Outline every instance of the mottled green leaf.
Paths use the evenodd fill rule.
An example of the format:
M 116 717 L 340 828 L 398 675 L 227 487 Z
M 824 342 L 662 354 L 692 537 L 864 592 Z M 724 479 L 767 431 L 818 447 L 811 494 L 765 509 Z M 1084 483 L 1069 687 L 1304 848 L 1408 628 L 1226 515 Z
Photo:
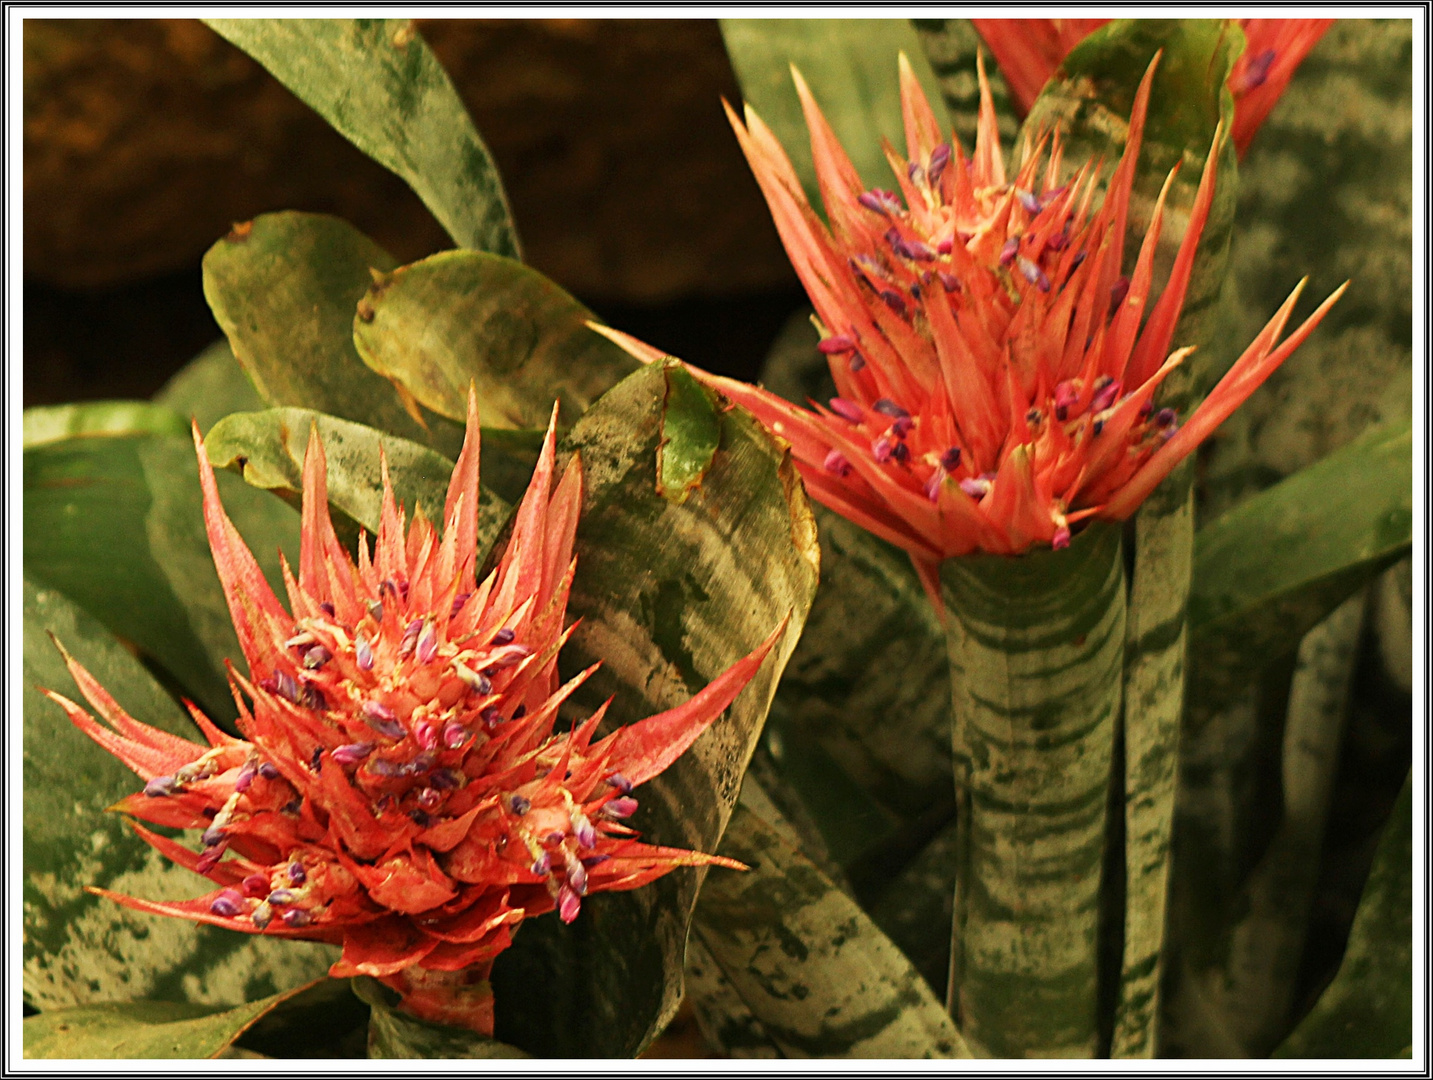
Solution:
M 666 368 L 666 394 L 662 409 L 661 432 L 658 450 L 658 490 L 665 498 L 677 503 L 684 502 L 692 489 L 700 484 L 718 447 L 721 432 L 714 392 L 702 386 L 683 367 Z
M 100 439 L 82 438 L 44 444 L 24 452 L 24 555 L 27 573 L 68 595 L 117 634 L 152 657 L 216 718 L 233 717 L 234 709 L 223 667 L 225 658 L 243 662 L 205 535 L 198 471 L 191 438 L 125 435 Z M 292 510 L 226 476 L 220 482 L 220 497 L 273 585 L 282 587 L 277 555 L 281 545 L 293 559 L 298 549 L 298 517 Z
M 1411 1058 L 1413 1036 L 1412 881 L 1412 805 L 1411 778 L 1405 782 L 1378 849 L 1338 974 L 1306 1018 L 1274 1053 L 1276 1058 Z
M 154 397 L 155 403 L 168 406 L 187 420 L 192 417 L 198 424 L 202 433 L 207 433 L 216 421 L 232 412 L 255 411 L 264 408 L 265 404 L 234 355 L 227 340 L 221 338 L 198 355 L 168 381 Z
M 1002 143 L 1012 145 L 1019 126 L 1017 114 L 1004 79 L 971 21 L 952 19 L 912 19 L 913 24 L 940 88 L 941 94 L 957 134 L 967 149 L 973 147 L 978 126 L 979 92 L 977 73 L 977 54 L 984 52 L 986 71 Z
M 956 780 L 962 835 L 958 839 L 951 996 L 962 1032 L 975 1051 L 1003 1057 L 1093 1057 L 1097 1047 L 1097 955 L 1100 890 L 1115 723 L 1120 710 L 1125 630 L 1125 582 L 1120 529 L 1107 523 L 1089 525 L 1065 550 L 1033 550 L 1017 558 L 978 554 L 944 561 L 941 572 L 947 607 Z
M 638 362 L 586 325 L 596 316 L 549 279 L 513 260 L 474 251 L 443 252 L 374 280 L 352 318 L 352 335 L 359 355 L 371 369 L 407 389 L 421 405 L 453 420 L 464 420 L 470 383 L 476 386 L 482 423 L 499 427 L 546 428 L 555 401 L 561 401 L 563 422 L 570 423 L 603 392 L 637 367 Z
M 755 647 L 790 615 L 786 635 L 732 707 L 676 764 L 637 791 L 641 805 L 632 822 L 650 842 L 711 851 L 719 841 L 778 679 L 799 634 L 818 578 L 816 541 L 806 499 L 788 458 L 754 418 L 736 407 L 719 412 L 721 442 L 701 485 L 679 506 L 657 492 L 657 452 L 666 386 L 665 364 L 634 372 L 587 411 L 566 440 L 565 449 L 582 455 L 586 487 L 576 543 L 577 572 L 568 613 L 582 620 L 559 665 L 566 675 L 600 659 L 605 665 L 580 691 L 580 707 L 591 710 L 612 693 L 609 724 L 628 723 L 682 702 Z M 550 917 L 528 922 L 494 967 L 497 1038 L 544 1056 L 628 1056 L 640 1050 L 669 1020 L 679 1000 L 684 941 L 701 874 L 681 869 L 638 891 L 593 896 L 570 927 Z
M 47 1012 L 26 1019 L 23 1024 L 24 1056 L 29 1059 L 203 1059 L 217 1057 L 262 1016 L 285 999 L 303 990 L 291 990 L 229 1009 L 184 1002 L 152 1001 L 109 1002 Z
M 35 407 L 24 410 L 22 417 L 22 439 L 25 448 L 75 437 L 135 434 L 188 435 L 188 424 L 179 413 L 170 408 L 144 401 L 115 400 Z
M 1412 432 L 1406 422 L 1380 426 L 1320 461 L 1246 501 L 1199 531 L 1196 539 L 1193 589 L 1190 599 L 1191 662 L 1198 675 L 1198 706 L 1207 710 L 1230 700 L 1270 660 L 1293 651 L 1304 634 L 1351 594 L 1409 551 L 1412 519 Z
M 352 341 L 355 310 L 373 281 L 373 272 L 387 273 L 397 265 L 392 256 L 346 222 L 326 215 L 283 212 L 263 215 L 235 229 L 211 248 L 203 261 L 204 292 L 208 302 L 235 355 L 265 402 L 271 406 L 308 408 L 373 427 L 428 446 L 454 458 L 462 442 L 462 426 L 428 414 L 423 425 L 411 418 L 394 386 L 362 363 Z
M 328 501 L 348 519 L 334 524 L 346 540 L 355 539 L 360 526 L 376 537 L 381 511 L 382 495 L 380 447 L 386 458 L 396 500 L 413 516 L 420 507 L 430 522 L 440 525 L 454 462 L 425 447 L 362 425 L 303 409 L 273 409 L 260 412 L 230 414 L 214 426 L 204 444 L 211 463 L 217 468 L 233 468 L 252 486 L 276 492 L 297 508 L 301 503 L 303 466 L 311 428 L 316 426 L 326 454 Z M 479 491 L 479 560 L 506 520 L 511 506 L 485 489 Z
M 720 19 L 724 42 L 746 102 L 756 110 L 783 145 L 814 206 L 821 206 L 805 123 L 789 66 L 798 67 L 865 184 L 886 187 L 893 182 L 881 145 L 883 137 L 903 151 L 905 144 L 898 84 L 898 55 L 904 51 L 928 96 L 942 131 L 950 128 L 938 84 L 912 25 L 904 19 L 758 19 Z
M 202 879 L 166 861 L 105 808 L 142 786 L 137 776 L 72 725 L 61 709 L 38 692 L 39 685 L 83 703 L 49 634 L 53 635 L 139 720 L 198 742 L 199 734 L 177 704 L 107 630 L 61 594 L 26 577 L 24 584 L 23 701 L 24 994 L 27 1001 L 44 1011 L 132 997 L 150 997 L 224 1007 L 289 988 L 321 975 L 337 953 L 326 946 L 253 937 L 186 921 L 136 912 L 83 891 L 89 884 L 151 899 L 186 898 L 205 891 Z
M 408 183 L 458 245 L 520 258 L 519 243 L 499 174 L 447 73 L 409 19 L 244 19 L 204 19 L 213 29 L 252 56 L 357 147 Z
M 270 1058 L 362 1058 L 366 1056 L 367 1029 L 370 1009 L 353 993 L 349 979 L 323 978 L 285 998 L 256 1021 L 236 1042 L 236 1052 Z
M 368 1032 L 368 1057 L 375 1059 L 504 1059 L 527 1058 L 531 1056 L 519 1049 L 467 1029 L 425 1021 L 398 1009 L 398 995 L 373 978 L 359 977 L 350 981 L 354 993 L 371 1008 Z
M 970 1057 L 969 1051 L 947 1013 L 912 966 L 853 902 L 770 826 L 739 806 L 724 837 L 720 852 L 748 864 L 750 872 L 710 876 L 703 889 L 694 925 L 696 935 L 771 1041 L 788 1057 L 915 1058 Z

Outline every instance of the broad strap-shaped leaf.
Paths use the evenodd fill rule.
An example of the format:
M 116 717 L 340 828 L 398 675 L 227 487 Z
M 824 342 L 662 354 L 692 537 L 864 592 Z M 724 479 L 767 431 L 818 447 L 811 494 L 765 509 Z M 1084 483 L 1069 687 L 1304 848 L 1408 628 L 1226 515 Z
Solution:
M 674 765 L 639 789 L 640 808 L 631 821 L 648 842 L 712 852 L 720 838 L 779 678 L 800 633 L 818 577 L 816 538 L 808 504 L 787 455 L 751 415 L 720 400 L 709 403 L 722 433 L 710 466 L 683 504 L 669 502 L 657 491 L 657 453 L 671 364 L 655 364 L 635 372 L 588 410 L 569 435 L 565 450 L 582 455 L 585 491 L 576 540 L 577 569 L 568 613 L 582 620 L 560 660 L 564 676 L 601 659 L 603 666 L 578 693 L 580 709 L 590 710 L 614 694 L 608 724 L 626 724 L 679 704 L 752 649 L 788 618 L 786 635 L 734 704 Z M 640 1050 L 668 1022 L 680 998 L 684 942 L 701 874 L 682 869 L 634 892 L 595 895 L 570 927 L 550 918 L 527 922 L 495 966 L 496 1038 L 543 1056 L 628 1056 Z
M 235 709 L 224 672 L 224 659 L 242 659 L 205 534 L 200 486 L 192 441 L 187 437 L 123 435 L 104 438 L 78 438 L 36 446 L 24 454 L 24 555 L 28 574 L 69 596 L 109 628 L 159 662 L 215 719 L 232 718 Z M 271 583 L 280 584 L 278 549 L 298 555 L 299 517 L 293 510 L 228 476 L 221 481 L 221 492 L 234 522 L 246 536 Z
M 398 995 L 373 978 L 360 977 L 350 980 L 353 992 L 370 1007 L 367 1048 L 369 1059 L 506 1059 L 527 1058 L 532 1056 L 518 1049 L 467 1029 L 427 1022 L 398 1009 Z
M 112 400 L 48 406 L 37 406 L 25 410 L 22 416 L 22 440 L 25 448 L 76 437 L 134 434 L 184 435 L 189 430 L 185 419 L 172 408 L 144 401 Z
M 1411 777 L 1406 780 L 1385 830 L 1356 915 L 1343 960 L 1336 977 L 1304 1020 L 1274 1053 L 1276 1058 L 1406 1058 L 1412 1055 L 1413 1036 L 1412 887 L 1412 812 Z
M 562 402 L 562 423 L 572 423 L 595 399 L 639 365 L 623 349 L 587 328 L 595 315 L 544 275 L 511 259 L 475 251 L 451 251 L 438 254 L 373 280 L 351 315 L 353 342 L 367 367 L 399 385 L 424 407 L 458 422 L 464 419 L 469 385 L 476 384 L 481 421 L 486 425 L 513 428 L 545 428 L 555 399 Z
M 1196 708 L 1207 711 L 1230 701 L 1269 660 L 1293 652 L 1303 635 L 1356 590 L 1406 553 L 1412 539 L 1412 426 L 1405 422 L 1378 427 L 1317 463 L 1244 502 L 1199 531 L 1195 546 L 1194 585 L 1190 600 L 1191 664 L 1198 675 Z
M 23 1023 L 24 1057 L 34 1059 L 205 1059 L 219 1057 L 250 1027 L 285 999 L 304 992 L 302 987 L 231 1008 L 167 1001 L 122 1001 L 72 1007 L 29 1017 Z
M 747 863 L 751 872 L 709 877 L 703 889 L 694 925 L 695 934 L 772 1043 L 787 1057 L 904 1058 L 970 1057 L 970 1053 L 947 1013 L 912 966 L 851 900 L 771 827 L 743 807 L 736 808 L 720 852 Z
M 901 950 L 926 980 L 939 1000 L 947 1000 L 954 895 L 958 858 L 963 837 L 959 821 L 952 821 L 937 833 L 901 871 L 886 882 L 886 888 L 866 905 L 872 919 Z
M 233 412 L 259 411 L 265 407 L 264 401 L 235 357 L 227 339 L 221 338 L 205 349 L 166 382 L 153 399 L 156 404 L 167 406 L 186 420 L 182 434 L 188 434 L 188 420 L 192 418 L 204 434 L 221 418 Z
M 687 941 L 684 973 L 686 996 L 690 1002 L 704 1042 L 715 1051 L 734 1059 L 776 1059 L 784 1056 L 702 943 L 698 934 L 692 934 Z
M 958 844 L 950 1000 L 961 1030 L 975 1052 L 1002 1057 L 1050 1056 L 1093 1057 L 1097 1047 L 1097 930 L 1114 730 L 1120 707 L 1125 635 L 1125 580 L 1119 527 L 1098 522 L 1077 535 L 1066 550 L 1036 550 L 1019 557 L 967 556 L 942 563 L 951 667 L 953 735 L 961 835 Z
M 136 912 L 83 891 L 90 885 L 148 898 L 194 895 L 204 890 L 202 879 L 166 861 L 106 807 L 142 786 L 137 776 L 72 725 L 59 706 L 39 693 L 39 685 L 81 701 L 51 633 L 139 720 L 198 742 L 199 733 L 180 708 L 115 637 L 63 595 L 26 577 L 24 584 L 23 738 L 24 990 L 26 1001 L 44 1011 L 135 997 L 152 997 L 216 1007 L 237 1006 L 253 996 L 285 990 L 323 974 L 337 953 L 326 946 L 246 936 L 203 925 Z
M 352 525 L 342 532 L 348 548 L 359 526 L 377 536 L 382 500 L 381 448 L 397 500 L 411 516 L 421 507 L 430 522 L 440 521 L 454 462 L 425 447 L 359 424 L 303 409 L 273 409 L 260 412 L 230 414 L 214 426 L 205 440 L 205 450 L 215 468 L 234 468 L 253 487 L 273 491 L 297 508 L 301 505 L 303 465 L 311 428 L 317 428 L 328 465 L 327 484 L 330 506 L 340 511 Z M 486 552 L 504 524 L 512 507 L 483 487 L 479 497 L 479 559 Z
M 408 183 L 458 245 L 520 258 L 519 242 L 499 173 L 447 73 L 409 19 L 204 19 L 207 24 L 258 61 L 353 144 Z
M 268 1058 L 366 1058 L 367 1032 L 370 1010 L 354 993 L 348 979 L 322 978 L 283 999 L 248 1028 L 236 1042 L 233 1052 Z
M 309 408 L 373 427 L 426 445 L 454 459 L 462 445 L 462 426 L 439 417 L 426 415 L 422 424 L 412 418 L 395 387 L 364 364 L 354 347 L 352 329 L 356 308 L 373 282 L 373 274 L 393 271 L 397 262 L 379 246 L 340 218 L 317 214 L 284 212 L 265 214 L 238 226 L 211 248 L 203 260 L 204 294 L 234 353 L 263 400 L 270 406 Z
M 898 56 L 904 52 L 933 106 L 941 131 L 950 131 L 938 85 L 912 24 L 905 19 L 721 19 L 720 23 L 726 48 L 746 102 L 757 111 L 786 150 L 813 206 L 821 206 L 806 128 L 791 71 L 793 65 L 800 71 L 865 184 L 888 188 L 894 181 L 881 148 L 883 138 L 903 148 L 904 139 L 898 81 Z

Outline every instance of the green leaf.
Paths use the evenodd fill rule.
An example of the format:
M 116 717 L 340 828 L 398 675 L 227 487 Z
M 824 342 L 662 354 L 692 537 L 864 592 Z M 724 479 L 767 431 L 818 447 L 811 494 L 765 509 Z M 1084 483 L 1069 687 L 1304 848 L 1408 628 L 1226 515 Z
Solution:
M 952 969 L 955 984 L 951 995 L 962 1032 L 975 1051 L 1003 1057 L 1060 1056 L 1093 1057 L 1097 1043 L 1097 950 L 1100 890 L 1115 725 L 1120 706 L 1125 634 L 1125 582 L 1120 528 L 1096 522 L 1061 550 L 1035 550 L 1017 558 L 983 555 L 947 559 L 940 570 L 946 596 L 959 821 Z
M 250 55 L 362 151 L 406 181 L 458 245 L 520 258 L 519 242 L 498 171 L 446 72 L 409 19 L 204 19 L 209 26 Z
M 817 580 L 817 549 L 808 504 L 788 457 L 750 414 L 735 407 L 719 410 L 720 444 L 701 483 L 680 506 L 657 492 L 657 457 L 668 364 L 639 369 L 597 402 L 572 429 L 564 449 L 582 456 L 586 487 L 576 541 L 577 571 L 568 614 L 582 620 L 560 661 L 564 678 L 600 658 L 605 665 L 580 691 L 579 707 L 590 710 L 614 694 L 608 724 L 625 724 L 679 704 L 756 646 L 790 615 L 786 636 L 726 714 L 674 766 L 639 790 L 641 807 L 632 822 L 649 842 L 711 852 L 721 835 L 776 684 L 802 627 Z M 494 966 L 497 1038 L 544 1056 L 631 1056 L 668 1022 L 680 998 L 683 945 L 701 874 L 680 869 L 637 891 L 594 896 L 571 927 L 550 918 L 529 921 Z
M 222 417 L 234 412 L 255 411 L 264 408 L 265 403 L 235 357 L 226 339 L 220 339 L 204 350 L 169 380 L 154 397 L 154 403 L 167 406 L 185 418 L 193 417 L 204 434 Z
M 852 900 L 757 816 L 740 807 L 734 812 L 720 851 L 751 866 L 750 873 L 711 874 L 703 889 L 694 926 L 698 938 L 759 1023 L 762 1031 L 787 1057 L 902 1058 L 947 1058 L 971 1056 L 960 1034 L 918 973 Z
M 1124 252 L 1126 271 L 1132 268 L 1161 186 L 1174 165 L 1183 164 L 1170 193 L 1156 259 L 1156 282 L 1159 289 L 1181 241 L 1217 123 L 1222 119 L 1226 138 L 1219 156 L 1216 188 L 1173 343 L 1203 345 L 1210 334 L 1224 276 L 1238 190 L 1238 164 L 1231 137 L 1233 100 L 1225 85 L 1231 66 L 1243 47 L 1243 32 L 1231 20 L 1116 20 L 1089 35 L 1069 53 L 1033 105 L 1021 133 L 1033 133 L 1059 126 L 1063 133 L 1065 169 L 1071 172 L 1087 160 L 1103 157 L 1109 170 L 1123 150 L 1135 93 L 1157 50 L 1164 50 L 1152 84 L 1147 118 L 1131 201 Z M 1210 388 L 1220 372 L 1203 367 L 1203 350 L 1192 364 L 1174 374 L 1161 388 L 1160 402 L 1182 410 Z
M 1378 849 L 1339 971 L 1310 1013 L 1273 1055 L 1277 1058 L 1411 1058 L 1413 1035 L 1412 890 L 1412 802 L 1410 777 L 1404 784 Z
M 683 367 L 666 368 L 666 395 L 662 410 L 661 433 L 658 451 L 658 491 L 668 500 L 679 504 L 685 501 L 692 489 L 700 485 L 718 448 L 721 432 L 713 392 L 702 386 Z
M 462 443 L 462 426 L 437 417 L 425 417 L 426 427 L 410 416 L 394 386 L 363 364 L 353 344 L 353 314 L 373 281 L 372 272 L 387 273 L 397 265 L 388 253 L 344 221 L 324 215 L 284 212 L 262 215 L 233 231 L 211 248 L 203 260 L 204 294 L 234 353 L 263 400 L 271 406 L 309 408 L 422 443 L 450 457 L 455 457 Z
M 990 58 L 990 54 L 970 19 L 913 19 L 912 21 L 940 88 L 941 94 L 957 134 L 966 148 L 973 147 L 978 126 L 979 92 L 977 73 L 977 54 L 983 52 L 986 58 L 986 70 L 1001 139 L 1004 145 L 1013 145 L 1018 129 L 1018 116 L 1003 75 Z
M 697 935 L 693 934 L 687 941 L 684 971 L 686 998 L 691 1004 L 704 1042 L 712 1049 L 729 1058 L 740 1059 L 752 1058 L 773 1059 L 784 1056 L 723 973 Z
M 35 407 L 24 410 L 22 417 L 23 446 L 27 449 L 34 446 L 76 437 L 134 434 L 187 435 L 189 431 L 185 418 L 171 408 L 143 401 L 115 400 Z
M 28 573 L 72 598 L 111 630 L 154 658 L 216 719 L 233 717 L 234 708 L 224 671 L 224 659 L 243 662 L 206 538 L 197 468 L 191 438 L 128 435 L 47 443 L 24 452 L 24 558 Z M 298 554 L 298 517 L 292 510 L 228 477 L 222 477 L 219 490 L 230 515 L 248 541 L 271 584 L 281 586 L 277 549 Z
M 419 403 L 439 414 L 461 422 L 465 417 L 469 385 L 475 383 L 482 422 L 497 427 L 546 428 L 555 399 L 562 402 L 562 421 L 569 424 L 601 394 L 637 367 L 639 362 L 586 325 L 596 316 L 549 279 L 513 260 L 473 251 L 442 252 L 375 280 L 358 306 L 351 333 L 359 355 L 371 369 L 407 389 Z
M 505 1059 L 528 1058 L 532 1056 L 517 1048 L 463 1028 L 432 1023 L 413 1016 L 398 1008 L 398 995 L 373 978 L 360 977 L 350 980 L 353 992 L 371 1007 L 368 1034 L 368 1057 L 375 1059 Z
M 1191 664 L 1197 674 L 1197 707 L 1207 711 L 1230 701 L 1269 661 L 1292 652 L 1304 635 L 1350 595 L 1410 550 L 1412 515 L 1412 436 L 1409 422 L 1379 426 L 1328 457 L 1240 504 L 1196 534 L 1193 588 L 1189 604 Z
M 303 466 L 311 427 L 316 426 L 326 452 L 328 500 L 349 522 L 334 522 L 347 547 L 352 547 L 360 526 L 376 537 L 381 511 L 382 495 L 380 446 L 386 458 L 395 496 L 411 517 L 420 507 L 431 522 L 440 524 L 454 462 L 423 446 L 361 425 L 305 409 L 273 409 L 260 412 L 232 414 L 216 424 L 205 441 L 206 452 L 215 468 L 233 468 L 252 486 L 278 493 L 297 508 L 301 505 Z M 505 522 L 511 506 L 484 488 L 479 493 L 479 562 Z
M 23 1020 L 24 1056 L 29 1059 L 198 1059 L 219 1057 L 247 1029 L 286 998 L 303 992 L 302 987 L 228 1009 L 183 1002 L 153 1001 L 109 1002 L 47 1012 Z
M 284 999 L 265 1014 L 235 1042 L 239 1050 L 270 1058 L 365 1058 L 370 1009 L 353 992 L 348 979 L 322 978 Z
M 899 148 L 905 146 L 898 82 L 898 55 L 904 51 L 927 95 L 942 130 L 951 129 L 939 87 L 912 24 L 904 19 L 721 19 L 720 23 L 726 48 L 746 102 L 756 110 L 785 148 L 813 206 L 820 204 L 807 131 L 789 67 L 797 67 L 866 185 L 889 186 L 892 177 L 881 147 L 883 137 Z
M 26 1000 L 43 1011 L 131 997 L 156 997 L 222 1007 L 298 985 L 322 974 L 337 953 L 328 946 L 260 938 L 181 920 L 139 913 L 83 891 L 89 884 L 150 899 L 185 898 L 202 890 L 202 879 L 168 862 L 135 835 L 119 816 L 104 809 L 142 785 L 131 771 L 73 726 L 59 707 L 38 692 L 41 685 L 82 703 L 59 652 L 47 634 L 53 633 L 132 715 L 144 722 L 198 742 L 198 732 L 179 707 L 120 642 L 69 599 L 26 576 L 24 583 L 23 715 L 24 991 Z

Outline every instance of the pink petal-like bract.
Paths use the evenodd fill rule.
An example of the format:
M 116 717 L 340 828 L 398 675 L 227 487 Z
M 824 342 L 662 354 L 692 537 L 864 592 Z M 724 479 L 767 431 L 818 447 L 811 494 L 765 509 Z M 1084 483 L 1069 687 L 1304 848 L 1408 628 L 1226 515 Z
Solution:
M 638 887 L 680 866 L 742 866 L 723 857 L 643 844 L 622 821 L 637 806 L 631 790 L 665 769 L 722 714 L 758 669 L 786 625 L 685 704 L 593 740 L 605 708 L 569 730 L 554 730 L 558 707 L 596 668 L 560 685 L 555 662 L 562 642 L 583 476 L 576 456 L 557 476 L 553 426 L 497 567 L 476 581 L 479 437 L 475 403 L 470 397 L 467 436 L 451 480 L 441 534 L 419 514 L 407 529 L 384 468 L 383 508 L 374 552 L 363 537 L 356 566 L 335 535 L 328 512 L 324 447 L 312 432 L 305 461 L 301 552 L 297 581 L 284 565 L 289 611 L 276 598 L 222 506 L 197 427 L 194 431 L 210 544 L 250 672 L 234 676 L 242 740 L 227 736 L 190 706 L 210 746 L 182 740 L 131 718 L 72 657 L 65 658 L 82 694 L 108 726 L 65 697 L 49 692 L 79 728 L 137 772 L 147 784 L 117 807 L 156 825 L 202 830 L 199 852 L 138 825 L 139 834 L 168 857 L 209 878 L 214 890 L 193 900 L 154 901 L 104 893 L 133 908 L 256 933 L 324 941 L 343 946 L 332 976 L 376 976 L 402 994 L 405 1008 L 428 1019 L 492 1034 L 491 965 L 525 918 L 556 910 L 570 922 L 586 895 Z

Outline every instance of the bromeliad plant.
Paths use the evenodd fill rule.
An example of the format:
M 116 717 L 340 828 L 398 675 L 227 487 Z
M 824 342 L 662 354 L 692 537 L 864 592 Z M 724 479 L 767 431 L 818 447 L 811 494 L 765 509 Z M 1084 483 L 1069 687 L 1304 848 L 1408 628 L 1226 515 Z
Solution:
M 1298 60 L 1250 53 L 1235 22 L 1111 23 L 1052 63 L 1008 174 L 995 98 L 972 48 L 958 77 L 980 71 L 973 153 L 965 154 L 929 67 L 969 26 L 727 20 L 722 31 L 753 110 L 730 117 L 816 312 L 817 337 L 767 370 L 774 393 L 687 368 L 619 332 L 523 264 L 499 180 L 448 80 L 410 23 L 384 20 L 212 22 L 418 192 L 461 247 L 405 267 L 336 218 L 285 212 L 236 226 L 204 259 L 205 294 L 227 338 L 151 402 L 36 409 L 26 415 L 26 683 L 26 794 L 26 1052 L 35 1056 L 208 1056 L 234 1047 L 276 1056 L 627 1056 L 649 1043 L 686 993 L 710 1044 L 735 1056 L 958 1057 L 1228 1052 L 1206 1035 L 1213 932 L 1182 899 L 1200 890 L 1199 831 L 1173 809 L 1208 764 L 1179 762 L 1262 671 L 1409 546 L 1407 428 L 1376 432 L 1196 531 L 1188 457 L 1324 319 L 1341 288 L 1281 342 L 1298 290 L 1225 373 L 1208 360 L 1233 211 L 1252 67 L 1282 87 Z M 1406 836 L 1391 828 L 1347 957 L 1367 971 L 1407 890 Z M 1337 984 L 1281 1052 L 1326 1052 L 1349 1010 L 1349 983 Z M 1236 1043 L 1244 1054 L 1273 1050 L 1297 1019 L 1270 1006 L 1266 1030 Z M 1292 850 L 1314 858 L 1318 827 L 1290 811 Z M 1021 42 L 1019 25 L 983 31 L 1003 62 Z M 1407 1038 L 1396 1008 L 1369 1046 Z M 98 813 L 109 805 L 150 824 L 130 830 Z M 71 680 L 108 727 L 63 695 Z M 786 155 L 809 126 L 811 160 Z M 197 851 L 168 830 L 202 829 Z M 906 138 L 904 159 L 872 133 Z M 889 164 L 899 195 L 872 180 Z

